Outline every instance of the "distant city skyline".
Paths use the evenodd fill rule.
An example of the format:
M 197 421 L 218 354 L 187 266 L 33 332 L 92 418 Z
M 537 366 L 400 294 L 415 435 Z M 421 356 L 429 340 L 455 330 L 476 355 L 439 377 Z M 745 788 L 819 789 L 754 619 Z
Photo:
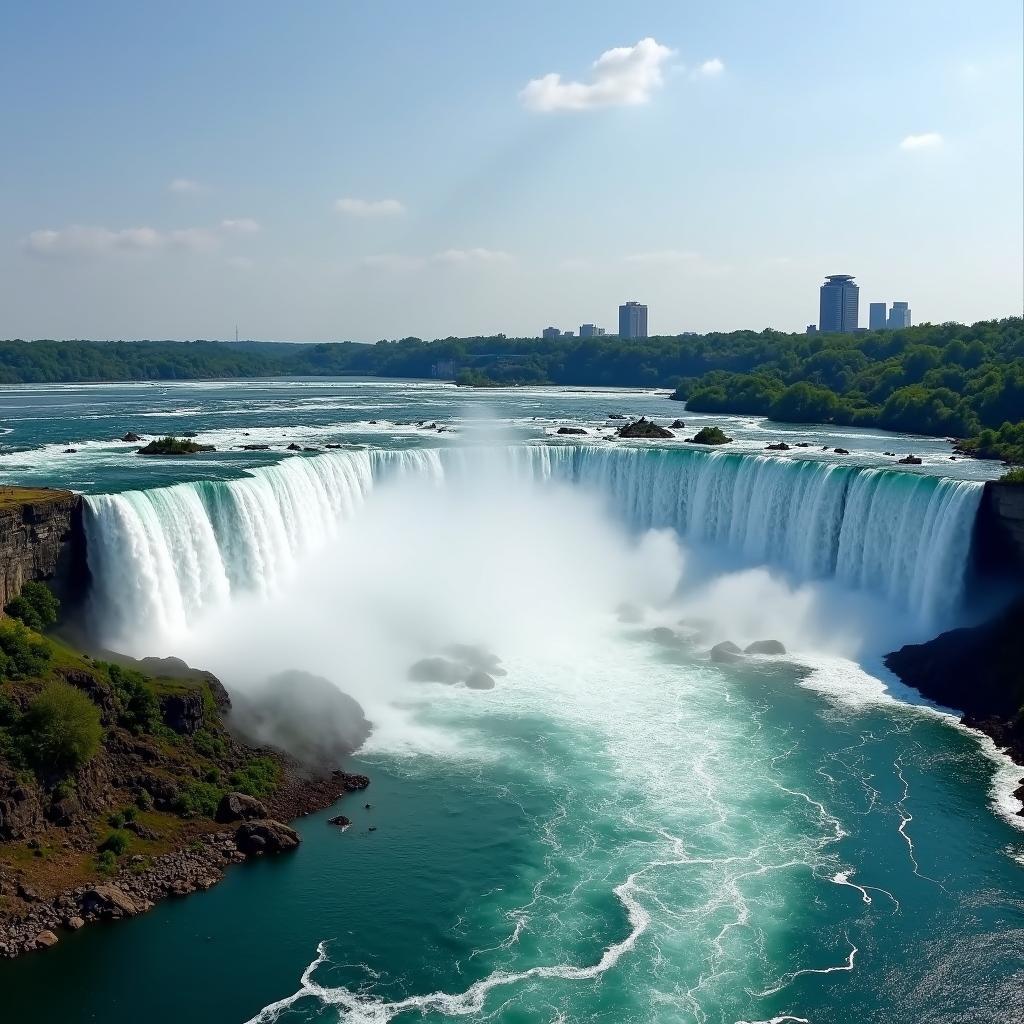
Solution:
M 918 321 L 972 321 L 1020 314 L 1024 305 L 1020 0 L 991 0 L 984 17 L 954 0 L 839 5 L 679 4 L 672 0 L 589 6 L 523 0 L 515 5 L 340 4 L 324 0 L 286 7 L 259 0 L 243 7 L 184 0 L 172 6 L 114 2 L 108 6 L 16 4 L 5 9 L 0 88 L 16 99 L 0 112 L 0 337 L 232 338 L 312 341 L 483 335 L 533 336 L 546 323 L 579 329 L 581 318 L 612 330 L 620 296 L 637 295 L 650 306 L 649 335 L 748 328 L 796 331 L 815 318 L 813 292 L 821 272 L 855 269 L 866 299 L 910 299 Z M 899 245 L 882 244 L 878 224 L 900 225 Z

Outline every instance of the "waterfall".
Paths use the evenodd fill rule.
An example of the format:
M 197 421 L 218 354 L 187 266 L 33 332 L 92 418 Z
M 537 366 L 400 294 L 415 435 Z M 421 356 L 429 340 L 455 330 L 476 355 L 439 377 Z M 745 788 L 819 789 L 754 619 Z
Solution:
M 192 483 L 86 498 L 87 549 L 95 586 L 94 604 L 105 632 L 121 633 L 140 621 L 161 631 L 177 631 L 206 611 L 240 593 L 269 594 L 281 587 L 301 554 L 327 547 L 380 481 L 400 473 L 436 484 L 449 477 L 477 476 L 494 463 L 525 481 L 560 481 L 596 491 L 614 514 L 634 528 L 669 527 L 695 543 L 725 548 L 750 565 L 778 565 L 801 580 L 834 578 L 849 587 L 882 595 L 926 624 L 943 622 L 956 611 L 961 598 L 982 484 L 890 470 L 857 469 L 826 462 L 675 448 L 520 445 L 511 448 L 345 451 L 308 458 L 295 457 L 232 481 Z

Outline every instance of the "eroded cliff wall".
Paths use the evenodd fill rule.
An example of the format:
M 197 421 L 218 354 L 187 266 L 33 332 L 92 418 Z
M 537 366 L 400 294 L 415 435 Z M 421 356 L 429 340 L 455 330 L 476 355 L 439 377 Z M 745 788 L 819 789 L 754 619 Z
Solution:
M 68 491 L 40 488 L 36 489 L 0 487 L 0 608 L 7 604 L 28 580 L 47 580 L 65 601 L 82 590 L 86 581 L 84 537 L 80 496 Z

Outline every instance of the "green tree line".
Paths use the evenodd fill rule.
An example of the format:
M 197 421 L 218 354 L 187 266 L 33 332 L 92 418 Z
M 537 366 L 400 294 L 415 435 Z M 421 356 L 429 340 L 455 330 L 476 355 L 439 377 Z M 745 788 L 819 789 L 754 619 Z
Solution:
M 57 341 L 0 341 L 0 383 L 129 381 L 301 376 L 455 377 L 459 383 L 471 386 L 544 383 L 583 386 L 666 387 L 695 410 L 762 414 L 781 421 L 848 424 L 967 439 L 964 447 L 980 455 L 1024 462 L 1024 322 L 1020 317 L 964 325 L 953 323 L 853 334 L 787 334 L 772 330 L 655 337 L 634 342 L 613 337 L 556 339 L 484 337 L 425 340 L 413 337 L 367 345 L 350 342 L 314 344 L 143 341 L 131 342 Z

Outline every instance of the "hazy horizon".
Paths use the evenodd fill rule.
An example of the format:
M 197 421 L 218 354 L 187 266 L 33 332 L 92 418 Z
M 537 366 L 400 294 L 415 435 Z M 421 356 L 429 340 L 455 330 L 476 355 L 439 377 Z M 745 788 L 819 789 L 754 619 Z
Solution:
M 818 288 L 826 273 L 851 272 L 861 285 L 861 326 L 871 301 L 909 300 L 915 323 L 984 320 L 1020 315 L 1024 304 L 1020 3 L 996 0 L 981 19 L 955 2 L 774 9 L 748 2 L 685 10 L 668 1 L 552 7 L 531 1 L 512 8 L 394 3 L 370 7 L 317 3 L 286 10 L 268 3 L 213 7 L 190 0 L 163 11 L 114 1 L 99 11 L 47 3 L 6 10 L 2 23 L 10 44 L 0 79 L 19 100 L 0 116 L 6 147 L 0 184 L 0 338 L 232 339 L 311 341 L 494 335 L 536 337 L 547 324 L 574 331 L 588 321 L 615 333 L 617 304 L 633 298 L 649 304 L 651 335 L 772 328 L 792 333 L 817 320 Z

